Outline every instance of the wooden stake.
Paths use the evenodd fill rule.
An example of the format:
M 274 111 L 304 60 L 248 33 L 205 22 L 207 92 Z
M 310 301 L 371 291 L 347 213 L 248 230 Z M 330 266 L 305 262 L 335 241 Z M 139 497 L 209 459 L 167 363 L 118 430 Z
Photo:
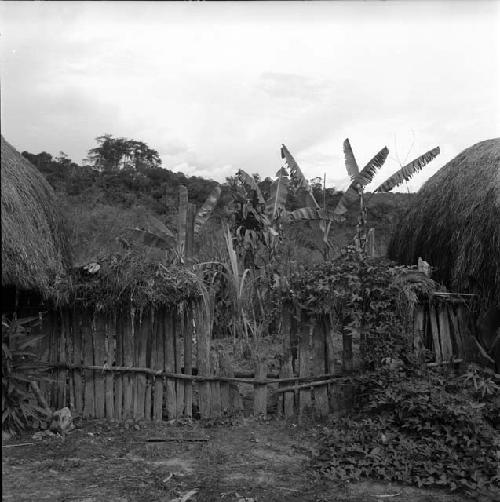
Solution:
M 254 384 L 254 415 L 257 416 L 267 417 L 267 397 L 268 393 L 266 384 Z M 267 373 L 267 363 L 262 360 L 257 360 L 255 368 L 255 374 L 257 379 L 263 379 Z
M 105 345 L 106 353 L 105 357 L 106 363 L 109 367 L 113 364 L 115 357 L 116 335 L 116 323 L 114 314 L 110 314 L 106 319 L 106 329 L 105 336 L 106 334 Z M 107 372 L 105 378 L 105 415 L 108 420 L 115 418 L 114 399 L 114 376 L 112 372 Z
M 325 373 L 326 369 L 326 355 L 327 349 L 326 340 L 329 330 L 328 324 L 325 318 L 321 317 L 315 320 L 313 331 L 313 354 L 312 375 L 319 375 Z M 314 406 L 316 414 L 320 417 L 327 416 L 329 411 L 328 394 L 328 388 L 326 384 L 315 389 L 314 394 Z
M 165 315 L 162 307 L 161 309 L 156 310 L 154 318 L 154 343 L 151 358 L 151 364 L 153 369 L 159 370 L 163 370 L 164 366 L 164 342 L 163 331 Z M 153 420 L 158 422 L 162 420 L 163 390 L 163 378 L 157 375 L 154 379 L 153 415 Z
M 83 365 L 90 366 L 94 364 L 93 332 L 92 325 L 92 313 L 88 310 L 84 310 L 82 313 L 82 322 L 81 326 L 83 350 Z M 86 370 L 83 373 L 85 383 L 84 386 L 84 399 L 83 418 L 95 418 L 94 395 L 94 372 Z
M 164 353 L 165 369 L 166 372 L 173 372 L 175 369 L 175 320 L 174 313 L 170 310 L 164 310 L 164 345 L 165 355 Z M 166 404 L 167 416 L 169 420 L 173 419 L 177 417 L 177 407 L 176 396 L 175 381 L 167 377 L 166 386 Z
M 193 359 L 192 350 L 193 324 L 193 317 L 192 305 L 188 305 L 186 314 L 184 320 L 185 320 L 184 339 L 184 372 L 187 376 L 192 374 Z M 185 400 L 184 413 L 186 417 L 191 418 L 192 416 L 192 405 L 193 389 L 191 381 L 185 381 L 184 386 L 184 398 Z
M 197 354 L 198 360 L 197 364 L 200 376 L 210 376 L 210 332 L 207 319 L 204 313 L 204 305 L 200 300 L 195 307 L 197 346 L 198 352 Z M 211 408 L 210 383 L 204 382 L 199 385 L 200 414 L 202 418 L 210 418 Z

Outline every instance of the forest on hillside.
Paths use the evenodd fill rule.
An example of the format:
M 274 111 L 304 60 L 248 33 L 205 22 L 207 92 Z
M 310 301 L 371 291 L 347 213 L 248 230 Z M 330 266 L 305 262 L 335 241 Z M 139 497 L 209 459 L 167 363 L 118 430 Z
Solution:
M 67 228 L 75 264 L 79 265 L 94 260 L 110 252 L 119 252 L 124 248 L 120 238 L 131 228 L 150 229 L 154 224 L 154 219 L 158 219 L 170 229 L 175 231 L 180 185 L 187 187 L 190 202 L 200 208 L 218 182 L 195 176 L 187 176 L 181 172 L 175 172 L 162 165 L 157 151 L 140 141 L 117 138 L 107 134 L 96 138 L 97 146 L 90 149 L 84 163 L 80 165 L 74 162 L 62 150 L 57 157 L 44 151 L 37 154 L 26 151 L 21 152 L 47 179 L 57 194 L 66 218 Z M 412 194 L 396 193 L 367 194 L 368 225 L 376 229 L 376 254 L 384 253 L 394 226 L 409 204 Z M 236 175 L 221 183 L 221 194 L 211 220 L 205 228 L 197 251 L 201 259 L 210 259 L 219 252 L 217 243 L 223 241 L 220 222 L 227 214 L 226 208 L 232 202 L 232 189 L 236 182 Z M 317 228 L 318 221 L 299 221 L 287 230 L 298 262 L 310 262 L 321 261 L 320 245 L 321 235 Z M 343 193 L 332 187 L 324 188 L 321 178 L 313 178 L 309 181 L 315 198 L 327 209 L 334 209 Z M 332 234 L 337 251 L 352 240 L 356 215 L 347 213 L 346 223 L 335 223 Z M 262 179 L 255 165 L 254 177 L 264 197 L 268 198 L 273 180 L 269 177 Z M 301 195 L 291 192 L 287 196 L 287 206 L 292 211 L 302 207 Z M 155 254 L 157 250 L 145 248 L 145 253 Z

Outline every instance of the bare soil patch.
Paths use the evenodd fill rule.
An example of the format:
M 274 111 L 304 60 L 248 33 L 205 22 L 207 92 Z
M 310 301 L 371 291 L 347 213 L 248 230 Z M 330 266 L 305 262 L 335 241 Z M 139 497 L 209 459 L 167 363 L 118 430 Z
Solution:
M 317 450 L 314 428 L 299 427 L 280 421 L 261 422 L 252 418 L 216 424 L 211 423 L 133 424 L 109 424 L 99 421 L 89 421 L 63 438 L 48 438 L 27 446 L 2 448 L 3 500 L 20 502 L 49 500 L 56 502 L 161 502 L 171 501 L 196 488 L 197 492 L 190 500 L 196 502 L 253 500 L 258 501 L 324 502 L 329 501 L 372 502 L 387 500 L 398 502 L 456 502 L 469 500 L 456 494 L 368 482 L 342 486 L 320 480 L 309 467 L 311 455 Z M 33 441 L 29 435 L 19 439 L 6 442 L 3 446 Z M 151 438 L 160 439 L 178 438 L 178 441 L 146 442 Z M 206 442 L 186 440 L 208 439 Z

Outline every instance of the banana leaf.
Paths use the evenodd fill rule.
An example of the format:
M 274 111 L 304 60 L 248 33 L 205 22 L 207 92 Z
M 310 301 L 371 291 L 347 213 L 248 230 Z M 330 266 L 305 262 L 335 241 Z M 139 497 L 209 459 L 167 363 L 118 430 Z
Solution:
M 382 183 L 374 192 L 388 192 L 400 185 L 405 181 L 408 181 L 415 173 L 419 171 L 434 159 L 440 152 L 440 147 L 436 147 L 404 166 Z

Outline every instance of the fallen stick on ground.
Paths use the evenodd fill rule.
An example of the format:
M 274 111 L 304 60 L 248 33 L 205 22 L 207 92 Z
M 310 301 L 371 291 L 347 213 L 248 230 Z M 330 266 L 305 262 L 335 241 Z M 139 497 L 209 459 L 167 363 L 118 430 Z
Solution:
M 2 445 L 2 448 L 8 448 L 24 446 L 30 445 L 34 445 L 36 443 L 30 442 L 26 443 L 13 444 L 7 445 Z
M 207 438 L 149 438 L 144 441 L 147 442 L 168 442 L 173 441 L 198 442 L 206 442 L 210 440 Z

